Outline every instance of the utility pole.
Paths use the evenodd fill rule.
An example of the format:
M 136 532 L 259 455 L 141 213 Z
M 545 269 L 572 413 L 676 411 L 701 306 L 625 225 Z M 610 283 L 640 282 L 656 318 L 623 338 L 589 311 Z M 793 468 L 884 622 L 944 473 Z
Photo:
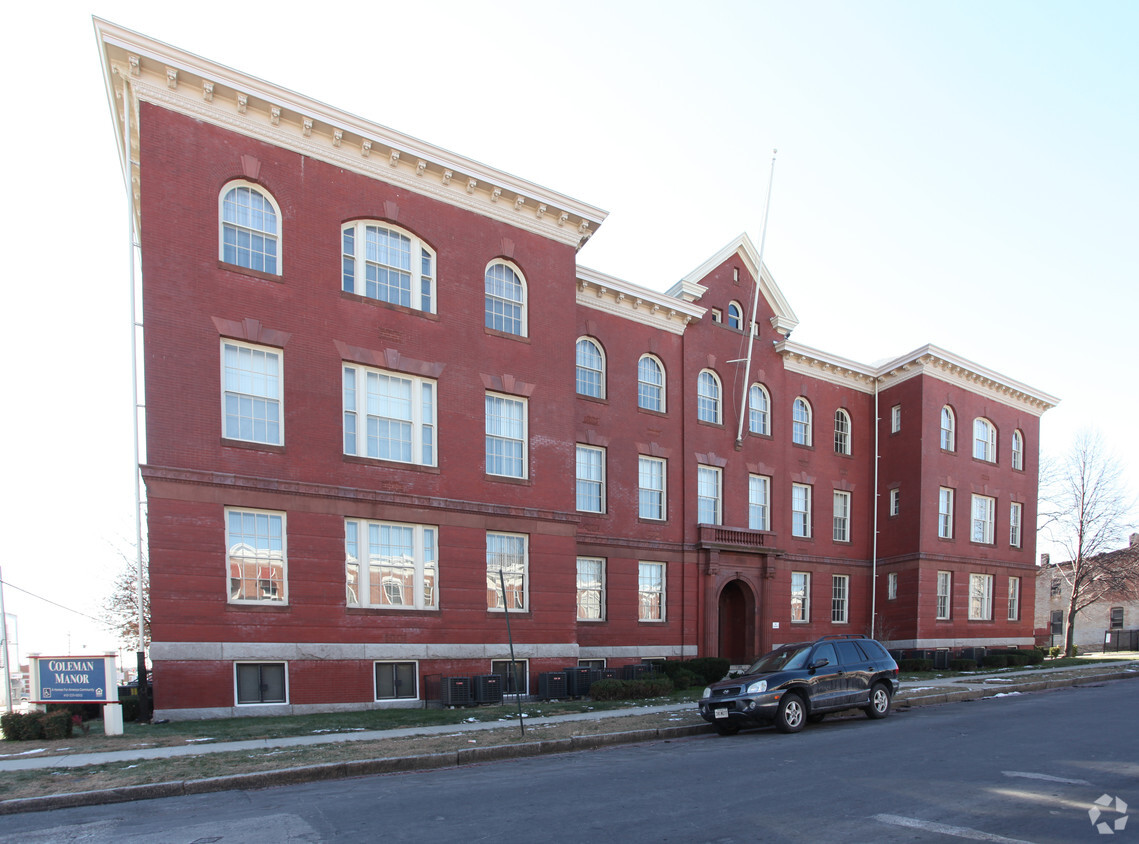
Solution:
M 2 664 L 5 706 L 7 713 L 13 712 L 11 689 L 11 676 L 9 662 L 9 647 L 7 617 L 4 605 L 2 571 L 0 571 L 0 618 L 3 622 L 3 633 L 1 641 L 3 650 L 2 657 Z

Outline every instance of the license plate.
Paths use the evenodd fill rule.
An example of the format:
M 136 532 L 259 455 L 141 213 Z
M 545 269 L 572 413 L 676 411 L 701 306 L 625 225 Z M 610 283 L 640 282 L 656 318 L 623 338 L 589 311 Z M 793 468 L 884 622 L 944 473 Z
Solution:
M 728 718 L 728 708 L 716 708 L 714 711 L 714 717 L 717 719 L 724 719 Z

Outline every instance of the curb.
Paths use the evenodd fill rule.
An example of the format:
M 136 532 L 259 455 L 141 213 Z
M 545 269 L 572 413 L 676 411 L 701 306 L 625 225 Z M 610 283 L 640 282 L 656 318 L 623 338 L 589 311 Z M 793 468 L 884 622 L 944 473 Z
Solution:
M 0 815 L 34 812 L 235 790 L 245 790 L 365 776 L 484 764 L 496 761 L 570 752 L 658 740 L 668 740 L 712 733 L 714 729 L 708 723 L 588 735 L 500 746 L 465 748 L 452 752 L 368 760 L 357 760 L 193 780 L 177 781 L 0 801 Z M 908 696 L 895 699 L 895 708 L 908 708 L 982 699 L 1009 692 L 1035 692 L 1139 677 L 1137 671 L 1116 671 L 1054 680 L 1029 681 Z

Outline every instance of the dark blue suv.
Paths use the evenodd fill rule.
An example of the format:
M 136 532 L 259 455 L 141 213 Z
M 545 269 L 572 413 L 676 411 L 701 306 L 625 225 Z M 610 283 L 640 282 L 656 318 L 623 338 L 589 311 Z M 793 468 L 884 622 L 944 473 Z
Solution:
M 700 715 L 722 735 L 732 735 L 742 727 L 774 723 L 779 732 L 799 732 L 807 721 L 818 722 L 829 712 L 861 707 L 871 719 L 885 718 L 889 713 L 892 698 L 899 688 L 897 663 L 878 641 L 859 635 L 831 635 L 812 642 L 785 645 L 759 658 L 742 676 L 717 682 L 706 688 L 699 703 Z

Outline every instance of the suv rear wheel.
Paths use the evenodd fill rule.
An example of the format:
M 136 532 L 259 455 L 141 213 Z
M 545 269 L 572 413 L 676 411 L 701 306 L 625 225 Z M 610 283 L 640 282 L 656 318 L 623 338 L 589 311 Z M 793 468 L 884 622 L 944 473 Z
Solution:
M 871 690 L 869 705 L 864 709 L 870 719 L 879 719 L 887 717 L 890 710 L 891 698 L 889 689 L 884 683 L 876 683 Z
M 803 728 L 806 718 L 806 708 L 802 698 L 796 693 L 786 693 L 780 700 L 775 720 L 775 725 L 778 731 L 785 733 L 794 733 L 799 731 Z

